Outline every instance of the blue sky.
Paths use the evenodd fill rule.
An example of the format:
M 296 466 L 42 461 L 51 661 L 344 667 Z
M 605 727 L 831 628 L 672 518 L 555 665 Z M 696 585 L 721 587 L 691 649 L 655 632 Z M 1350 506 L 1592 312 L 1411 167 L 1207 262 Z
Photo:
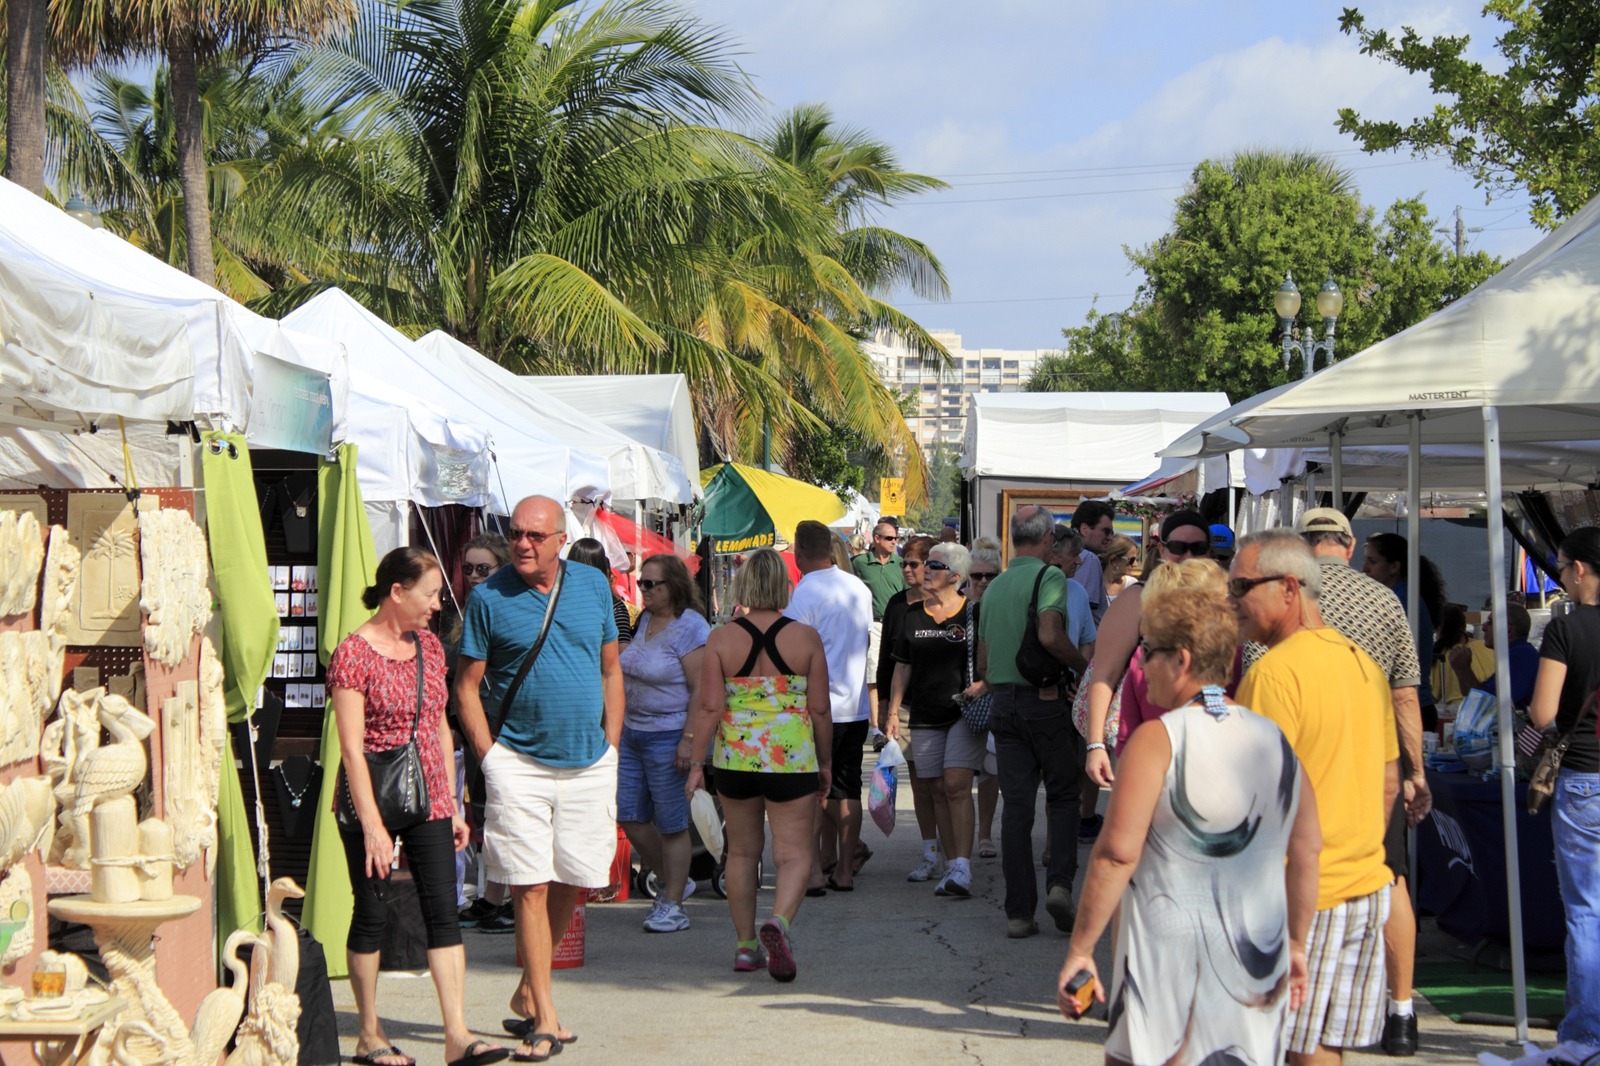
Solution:
M 1337 27 L 1345 2 L 1226 0 L 992 0 L 980 8 L 966 0 L 686 0 L 688 6 L 740 44 L 741 61 L 774 111 L 808 100 L 826 102 L 843 124 L 859 126 L 895 146 L 907 168 L 948 179 L 954 188 L 883 213 L 883 223 L 928 242 L 944 262 L 953 287 L 951 303 L 929 306 L 906 294 L 899 303 L 928 327 L 956 329 L 967 347 L 1055 348 L 1063 327 L 1078 324 L 1098 293 L 1103 312 L 1125 307 L 1137 283 L 1122 249 L 1157 239 L 1170 224 L 1172 203 L 1195 163 L 1253 147 L 1326 151 L 1353 172 L 1365 201 L 1380 210 L 1398 198 L 1420 195 L 1444 227 L 1458 203 L 1472 228 L 1468 247 L 1512 258 L 1541 236 L 1527 221 L 1525 197 L 1499 197 L 1489 204 L 1467 176 L 1438 161 L 1366 155 L 1334 129 L 1337 108 L 1350 105 L 1367 116 L 1408 120 L 1433 106 L 1426 82 L 1364 55 Z M 1480 17 L 1482 0 L 1360 3 L 1372 27 L 1473 34 L 1475 53 L 1490 58 L 1496 24 Z

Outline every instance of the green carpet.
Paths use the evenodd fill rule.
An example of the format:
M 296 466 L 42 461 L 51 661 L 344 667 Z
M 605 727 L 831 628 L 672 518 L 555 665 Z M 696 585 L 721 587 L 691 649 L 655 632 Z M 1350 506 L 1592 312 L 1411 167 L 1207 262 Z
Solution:
M 1510 973 L 1487 969 L 1472 971 L 1466 961 L 1422 963 L 1416 966 L 1414 986 L 1437 1010 L 1459 1023 L 1469 1014 L 1469 1021 L 1482 1022 L 1489 1016 L 1509 1018 L 1513 1015 L 1513 993 Z M 1530 1019 L 1558 1020 L 1564 1012 L 1564 975 L 1528 974 L 1528 1008 Z

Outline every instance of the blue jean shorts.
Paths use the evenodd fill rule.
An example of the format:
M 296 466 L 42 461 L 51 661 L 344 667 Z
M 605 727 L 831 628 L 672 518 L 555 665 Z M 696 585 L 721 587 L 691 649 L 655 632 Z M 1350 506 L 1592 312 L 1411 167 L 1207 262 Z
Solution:
M 654 823 L 661 834 L 668 835 L 685 831 L 690 821 L 688 800 L 685 791 L 687 774 L 680 774 L 675 767 L 675 756 L 683 730 L 649 731 L 636 730 L 624 725 L 618 749 L 617 817 L 620 822 Z

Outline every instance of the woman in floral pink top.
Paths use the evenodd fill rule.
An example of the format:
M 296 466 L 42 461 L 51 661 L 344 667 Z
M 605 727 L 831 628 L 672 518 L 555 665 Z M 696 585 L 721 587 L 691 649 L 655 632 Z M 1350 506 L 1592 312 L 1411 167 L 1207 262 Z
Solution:
M 377 613 L 340 643 L 329 662 L 327 676 L 350 793 L 361 827 L 359 832 L 341 832 L 355 901 L 347 944 L 348 967 L 360 1022 L 354 1061 L 358 1066 L 416 1066 L 385 1034 L 376 1010 L 379 949 L 388 914 L 383 885 L 395 860 L 397 835 L 405 848 L 427 928 L 429 967 L 439 994 L 445 1030 L 446 1058 L 451 1066 L 484 1066 L 504 1059 L 510 1052 L 472 1036 L 464 1017 L 465 958 L 456 907 L 454 853 L 467 843 L 468 829 L 455 807 L 451 737 L 444 713 L 447 698 L 445 656 L 440 642 L 426 627 L 439 608 L 443 577 L 436 558 L 409 546 L 391 551 L 378 565 L 375 584 L 363 593 L 363 603 Z M 430 802 L 429 818 L 409 827 L 386 828 L 374 798 L 364 753 L 403 747 L 414 729 Z M 423 662 L 420 701 L 417 662 Z

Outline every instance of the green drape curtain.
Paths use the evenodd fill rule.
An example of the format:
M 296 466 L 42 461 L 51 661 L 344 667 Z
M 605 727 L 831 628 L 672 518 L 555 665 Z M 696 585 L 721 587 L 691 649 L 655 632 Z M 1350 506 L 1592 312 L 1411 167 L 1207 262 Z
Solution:
M 270 671 L 278 637 L 279 621 L 269 574 L 260 512 L 246 440 L 239 434 L 210 432 L 202 436 L 202 473 L 206 495 L 206 514 L 212 569 L 218 595 L 221 632 L 219 653 L 225 672 L 225 690 L 229 721 L 242 721 L 254 713 L 255 694 Z M 238 771 L 231 752 L 222 762 L 218 802 L 218 852 L 215 877 L 218 950 L 234 930 L 245 927 L 258 930 L 261 910 L 255 860 Z
M 339 642 L 372 615 L 360 601 L 363 593 L 374 581 L 378 559 L 356 476 L 357 445 L 345 443 L 337 449 L 336 461 L 321 463 L 318 473 L 318 579 L 321 593 L 318 620 L 318 652 L 325 667 Z M 325 949 L 330 977 L 347 976 L 345 944 L 354 904 L 344 854 L 332 809 L 340 759 L 340 748 L 331 699 L 327 700 L 321 744 L 322 778 L 302 916 L 304 925 Z

